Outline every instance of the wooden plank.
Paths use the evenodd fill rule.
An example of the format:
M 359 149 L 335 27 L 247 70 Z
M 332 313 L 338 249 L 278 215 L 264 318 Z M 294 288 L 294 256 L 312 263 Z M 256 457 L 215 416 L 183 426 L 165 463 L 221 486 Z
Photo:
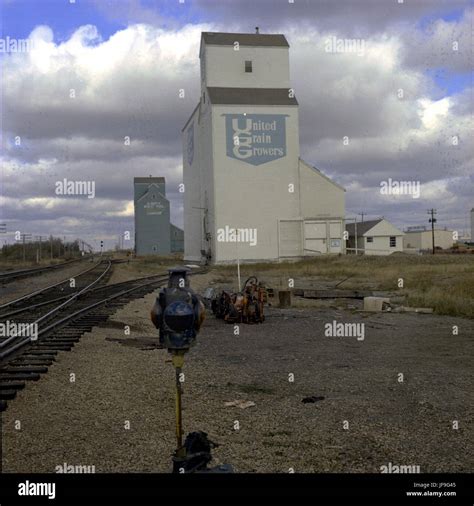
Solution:
M 413 313 L 429 314 L 433 314 L 434 311 L 433 308 L 425 308 L 411 307 L 401 306 L 394 309 L 393 312 L 402 313 L 406 312 Z
M 303 290 L 303 298 L 329 299 L 342 298 L 349 298 L 362 299 L 365 297 L 372 296 L 372 291 L 364 290 Z

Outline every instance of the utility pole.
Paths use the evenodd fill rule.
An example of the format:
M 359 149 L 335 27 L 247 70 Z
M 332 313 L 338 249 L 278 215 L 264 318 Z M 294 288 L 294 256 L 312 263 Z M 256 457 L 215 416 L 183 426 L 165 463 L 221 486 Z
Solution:
M 361 215 L 361 222 L 364 222 L 364 216 L 366 216 L 366 213 L 362 212 L 357 214 L 360 215 Z
M 43 260 L 42 259 L 42 242 L 43 236 L 40 235 L 35 237 L 35 238 L 38 242 L 39 239 L 39 261 Z M 45 235 L 45 239 L 47 238 Z
M 435 217 L 433 216 L 437 214 L 437 210 L 432 208 L 426 212 L 432 217 L 429 220 L 430 224 L 431 222 L 432 234 L 432 253 L 434 256 L 435 252 L 435 242 L 434 225 L 437 221 Z
M 26 241 L 31 239 L 32 238 L 31 234 L 27 233 L 24 233 L 20 235 L 20 239 L 22 240 L 23 248 L 23 262 L 26 262 Z
M 358 254 L 358 243 L 357 226 L 357 220 L 355 220 L 355 253 L 356 257 Z
M 0 223 L 0 234 L 6 234 L 7 230 L 7 228 L 6 223 Z M 5 240 L 3 246 L 6 246 L 6 242 Z M 6 247 L 4 251 L 5 253 L 6 256 Z M 3 252 L 3 248 L 2 246 L 2 250 Z

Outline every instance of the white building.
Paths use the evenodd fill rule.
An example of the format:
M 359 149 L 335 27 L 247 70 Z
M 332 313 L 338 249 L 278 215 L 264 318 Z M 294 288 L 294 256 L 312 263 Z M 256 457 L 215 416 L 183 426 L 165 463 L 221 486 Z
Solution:
M 386 220 L 382 219 L 347 224 L 346 229 L 348 233 L 348 241 L 347 245 L 348 253 L 356 253 L 370 255 L 388 255 L 397 251 L 403 251 L 403 239 L 404 233 L 396 227 Z
M 201 92 L 200 101 L 183 128 L 184 215 L 185 259 L 195 261 L 208 257 L 213 262 L 232 262 L 236 260 L 274 260 L 323 253 L 344 253 L 343 239 L 345 190 L 316 169 L 300 159 L 299 146 L 298 103 L 291 88 L 289 73 L 289 45 L 284 35 L 216 33 L 202 33 L 200 50 L 201 72 Z
M 432 231 L 430 227 L 421 226 L 414 229 L 409 229 L 405 231 L 405 235 L 403 239 L 403 245 L 405 250 L 413 250 L 417 251 L 432 250 Z M 434 229 L 435 246 L 444 249 L 450 249 L 454 244 L 453 231 L 450 230 Z

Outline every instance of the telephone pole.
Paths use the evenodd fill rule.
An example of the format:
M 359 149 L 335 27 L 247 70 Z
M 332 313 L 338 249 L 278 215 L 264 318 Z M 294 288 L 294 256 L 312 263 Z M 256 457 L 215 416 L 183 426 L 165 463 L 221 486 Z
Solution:
M 432 217 L 428 220 L 431 224 L 432 232 L 432 253 L 434 256 L 435 252 L 435 242 L 434 225 L 437 221 L 437 219 L 433 216 L 437 214 L 437 210 L 432 208 L 426 212 Z
M 20 234 L 20 240 L 22 241 L 23 247 L 23 262 L 26 262 L 26 242 L 31 240 L 32 239 L 32 235 L 29 233 L 22 233 L 24 234 Z
M 361 212 L 362 213 L 358 213 L 358 215 L 361 215 L 361 222 L 364 222 L 364 215 L 365 217 L 367 213 Z
M 0 234 L 6 234 L 7 232 L 7 227 L 6 223 L 0 223 Z M 3 251 L 3 246 L 7 245 L 6 244 L 6 240 L 5 242 L 4 240 L 2 248 L 2 252 L 4 251 L 6 255 L 6 247 Z
M 42 236 L 40 235 L 35 237 L 36 240 L 39 241 L 39 261 L 43 260 L 42 259 L 42 240 L 47 238 L 46 236 Z

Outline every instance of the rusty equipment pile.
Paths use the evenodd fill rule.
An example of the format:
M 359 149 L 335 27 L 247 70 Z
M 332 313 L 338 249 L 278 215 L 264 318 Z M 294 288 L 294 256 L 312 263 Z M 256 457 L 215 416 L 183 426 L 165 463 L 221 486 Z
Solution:
M 220 295 L 212 299 L 211 304 L 211 308 L 216 318 L 222 319 L 228 323 L 241 323 L 254 324 L 261 323 L 265 320 L 264 311 L 264 305 L 267 301 L 267 293 L 265 287 L 258 280 L 255 276 L 252 276 L 244 283 L 242 291 L 235 293 L 223 290 Z

